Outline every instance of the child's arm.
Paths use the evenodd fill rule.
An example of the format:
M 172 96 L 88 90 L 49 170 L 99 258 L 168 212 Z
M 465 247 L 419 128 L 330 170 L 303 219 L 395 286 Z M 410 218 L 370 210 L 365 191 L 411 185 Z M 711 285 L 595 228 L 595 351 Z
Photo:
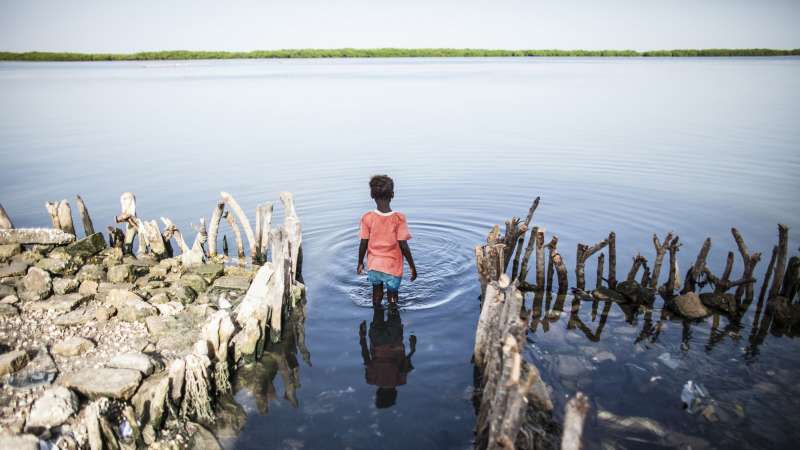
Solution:
M 362 275 L 364 267 L 363 261 L 367 251 L 369 239 L 361 239 L 359 249 L 357 269 L 357 274 Z
M 400 240 L 399 243 L 400 248 L 403 255 L 406 259 L 408 263 L 410 269 L 411 275 L 411 281 L 414 281 L 417 277 L 417 273 L 416 269 L 411 252 L 410 248 L 406 240 Z

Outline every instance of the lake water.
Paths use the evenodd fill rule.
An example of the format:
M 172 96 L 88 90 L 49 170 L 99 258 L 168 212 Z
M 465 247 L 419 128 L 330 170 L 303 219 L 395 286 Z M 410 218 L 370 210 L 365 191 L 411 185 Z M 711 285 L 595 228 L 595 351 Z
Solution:
M 681 237 L 680 267 L 688 267 L 704 238 L 713 238 L 709 266 L 719 274 L 728 250 L 736 250 L 728 229 L 738 226 L 751 250 L 765 253 L 755 275 L 761 278 L 777 236 L 776 223 L 788 223 L 792 250 L 800 243 L 800 126 L 800 58 L 627 59 L 493 59 L 287 60 L 100 63 L 0 63 L 0 201 L 18 226 L 47 226 L 46 201 L 83 195 L 97 226 L 112 223 L 122 191 L 136 192 L 139 215 L 149 219 L 167 215 L 183 229 L 210 213 L 220 190 L 231 192 L 254 220 L 256 203 L 275 201 L 280 190 L 294 191 L 304 234 L 304 276 L 309 290 L 304 322 L 309 364 L 295 348 L 280 348 L 260 366 L 241 373 L 237 397 L 241 433 L 227 436 L 226 445 L 237 448 L 470 448 L 474 423 L 471 353 L 479 306 L 473 247 L 483 241 L 491 225 L 526 213 L 532 197 L 543 197 L 534 222 L 560 237 L 559 248 L 572 269 L 577 242 L 594 243 L 616 230 L 619 270 L 624 274 L 637 251 L 652 259 L 651 235 L 675 231 Z M 552 387 L 559 418 L 566 398 L 580 388 L 593 400 L 586 426 L 586 448 L 729 447 L 793 448 L 800 435 L 800 341 L 753 330 L 755 303 L 738 327 L 723 317 L 689 324 L 662 319 L 660 298 L 651 311 L 628 316 L 618 305 L 578 303 L 541 300 L 541 319 L 531 326 L 528 352 Z M 373 207 L 366 182 L 374 173 L 389 173 L 396 181 L 394 208 L 408 214 L 420 276 L 415 283 L 403 282 L 399 317 L 380 318 L 369 307 L 367 281 L 355 275 L 358 218 Z M 376 329 L 402 330 L 406 354 L 412 333 L 417 341 L 409 372 L 394 397 L 382 393 L 376 408 L 376 387 L 367 383 L 358 329 L 362 321 Z M 704 384 L 721 420 L 715 422 L 682 409 L 680 390 L 688 379 Z M 606 413 L 655 420 L 656 432 L 623 430 Z M 738 254 L 733 276 L 742 270 Z

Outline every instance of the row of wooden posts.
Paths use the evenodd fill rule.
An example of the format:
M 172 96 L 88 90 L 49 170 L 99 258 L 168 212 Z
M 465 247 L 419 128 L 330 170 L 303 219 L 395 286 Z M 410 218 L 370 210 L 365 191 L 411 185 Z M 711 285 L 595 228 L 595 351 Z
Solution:
M 558 295 L 565 295 L 569 289 L 567 264 L 558 249 L 558 237 L 553 235 L 545 245 L 545 229 L 530 225 L 540 200 L 537 196 L 524 220 L 515 217 L 506 222 L 505 234 L 495 224 L 484 244 L 476 247 L 476 261 L 481 289 L 481 311 L 477 326 L 473 359 L 476 371 L 476 401 L 478 412 L 475 443 L 477 449 L 543 449 L 558 448 L 576 450 L 580 448 L 583 423 L 589 408 L 588 398 L 579 392 L 567 402 L 562 428 L 552 417 L 553 405 L 537 368 L 522 357 L 529 317 L 520 317 L 526 313 L 523 302 L 523 291 L 551 292 L 556 277 Z M 735 253 L 729 251 L 722 275 L 717 277 L 705 264 L 711 247 L 711 238 L 705 240 L 681 287 L 677 254 L 681 246 L 678 236 L 669 232 L 662 241 L 654 234 L 655 261 L 651 269 L 645 256 L 636 254 L 624 281 L 617 280 L 616 236 L 614 232 L 594 245 L 578 243 L 575 260 L 575 296 L 586 296 L 585 267 L 590 257 L 608 247 L 608 272 L 605 271 L 606 254 L 600 253 L 597 260 L 597 289 L 623 290 L 635 287 L 643 300 L 653 299 L 657 292 L 668 301 L 678 294 L 693 292 L 707 283 L 713 285 L 715 294 L 730 295 L 735 298 L 736 306 L 749 305 L 754 295 L 754 271 L 762 255 L 757 252 L 751 253 L 739 231 L 733 227 L 731 231 L 743 261 L 743 272 L 739 279 L 731 280 Z M 760 295 L 762 301 L 768 290 L 770 299 L 785 296 L 791 302 L 798 291 L 800 260 L 787 263 L 788 245 L 788 226 L 778 225 L 778 244 L 774 247 Z M 669 267 L 666 281 L 659 286 L 659 279 L 667 254 Z M 529 263 L 534 253 L 535 282 L 528 283 Z M 735 294 L 726 294 L 731 288 L 736 288 Z M 549 258 L 545 261 L 545 249 L 549 250 Z
M 270 202 L 257 205 L 255 231 L 243 209 L 230 193 L 222 192 L 212 212 L 207 231 L 204 217 L 200 219 L 198 224 L 191 227 L 198 233 L 192 246 L 187 245 L 182 233 L 170 218 L 160 217 L 164 227 L 163 232 L 155 220 L 143 220 L 137 215 L 135 195 L 129 191 L 120 195 L 121 213 L 115 217 L 116 224 L 124 224 L 124 230 L 114 226 L 108 226 L 109 244 L 113 247 L 121 247 L 125 254 L 133 254 L 133 243 L 138 234 L 138 254 L 151 254 L 159 258 L 173 256 L 172 240 L 173 238 L 187 264 L 202 262 L 206 257 L 214 257 L 218 255 L 217 240 L 221 221 L 224 217 L 233 232 L 239 261 L 245 261 L 245 242 L 242 236 L 243 228 L 251 261 L 263 263 L 267 258 L 274 203 Z M 70 204 L 67 200 L 47 202 L 45 205 L 53 227 L 70 235 L 77 235 Z M 294 220 L 296 216 L 293 195 L 288 192 L 281 192 L 280 198 L 284 208 L 285 224 L 290 242 L 299 242 L 301 232 L 299 220 Z M 96 233 L 92 219 L 84 201 L 80 196 L 76 196 L 76 203 L 85 234 L 89 236 Z M 0 229 L 14 229 L 13 222 L 0 204 Z M 294 245 L 292 257 L 295 271 L 301 264 L 300 245 Z M 228 256 L 227 236 L 223 236 L 223 255 Z M 208 249 L 207 254 L 203 247 L 206 242 Z

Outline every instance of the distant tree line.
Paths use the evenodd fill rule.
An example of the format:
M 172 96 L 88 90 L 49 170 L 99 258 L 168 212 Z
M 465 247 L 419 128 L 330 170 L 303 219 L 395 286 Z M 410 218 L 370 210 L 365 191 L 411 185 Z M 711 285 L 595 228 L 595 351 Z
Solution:
M 341 49 L 306 49 L 258 50 L 245 52 L 172 50 L 168 51 L 142 52 L 127 54 L 103 53 L 37 52 L 0 52 L 0 61 L 125 61 L 158 60 L 227 59 L 316 58 L 361 58 L 414 57 L 717 57 L 796 56 L 800 55 L 800 49 L 781 50 L 777 49 L 683 49 L 646 51 L 624 50 L 559 50 L 555 49 L 525 50 L 425 48 L 416 49 L 396 48 L 383 48 L 367 49 L 343 48 Z

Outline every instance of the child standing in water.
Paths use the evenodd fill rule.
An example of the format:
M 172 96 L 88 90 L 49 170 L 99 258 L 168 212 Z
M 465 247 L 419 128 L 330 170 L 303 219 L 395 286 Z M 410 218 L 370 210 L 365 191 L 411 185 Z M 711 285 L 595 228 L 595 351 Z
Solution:
M 394 194 L 394 184 L 392 179 L 384 174 L 371 177 L 369 184 L 372 197 L 376 204 L 376 209 L 363 214 L 360 223 L 360 243 L 357 270 L 358 275 L 364 272 L 363 258 L 367 256 L 368 278 L 373 287 L 372 301 L 375 306 L 380 305 L 384 295 L 384 285 L 386 286 L 387 298 L 390 305 L 396 305 L 403 269 L 403 256 L 407 260 L 410 270 L 410 280 L 414 281 L 418 275 L 407 240 L 411 239 L 405 215 L 399 212 L 391 210 L 390 204 Z

